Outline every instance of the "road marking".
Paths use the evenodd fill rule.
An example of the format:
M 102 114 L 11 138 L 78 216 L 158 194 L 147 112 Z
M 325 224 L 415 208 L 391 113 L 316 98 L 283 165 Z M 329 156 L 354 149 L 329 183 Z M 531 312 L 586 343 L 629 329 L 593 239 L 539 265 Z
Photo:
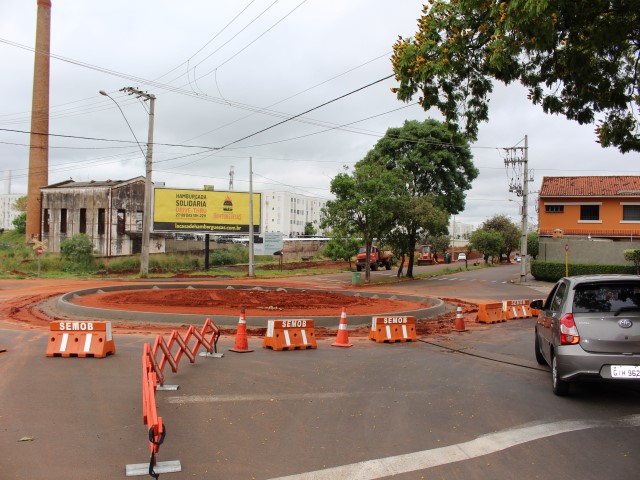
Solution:
M 327 469 L 282 477 L 273 480 L 333 480 L 337 478 L 344 480 L 371 480 L 425 469 L 471 459 L 501 451 L 511 447 L 543 438 L 570 432 L 594 428 L 614 426 L 627 427 L 635 427 L 640 426 L 640 414 L 617 418 L 610 421 L 572 420 L 541 424 L 530 424 L 482 436 L 471 441 L 440 448 L 361 462 Z
M 352 396 L 352 393 L 331 392 L 309 394 L 280 394 L 230 395 L 199 395 L 179 396 L 167 397 L 166 402 L 172 404 L 212 403 L 218 403 L 248 401 L 250 402 L 257 401 L 272 401 L 295 400 L 335 399 Z

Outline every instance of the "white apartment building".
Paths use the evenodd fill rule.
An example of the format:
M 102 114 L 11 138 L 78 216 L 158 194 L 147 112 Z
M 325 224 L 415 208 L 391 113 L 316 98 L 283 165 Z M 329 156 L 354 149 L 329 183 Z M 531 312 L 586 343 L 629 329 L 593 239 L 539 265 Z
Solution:
M 450 219 L 449 229 L 450 235 L 452 239 L 452 244 L 455 246 L 462 246 L 466 245 L 471 234 L 476 228 L 473 224 L 467 224 L 455 221 L 455 216 Z
M 305 225 L 310 222 L 314 227 L 317 235 L 324 235 L 320 230 L 321 209 L 325 206 L 327 200 L 319 197 L 313 197 L 282 191 L 261 191 L 262 233 L 275 232 L 282 232 L 285 238 L 292 238 L 304 235 Z
M 0 229 L 13 230 L 14 228 L 13 221 L 21 212 L 17 211 L 14 206 L 16 200 L 25 195 L 23 194 L 11 194 L 11 171 L 5 171 L 4 173 L 2 194 L 0 193 Z

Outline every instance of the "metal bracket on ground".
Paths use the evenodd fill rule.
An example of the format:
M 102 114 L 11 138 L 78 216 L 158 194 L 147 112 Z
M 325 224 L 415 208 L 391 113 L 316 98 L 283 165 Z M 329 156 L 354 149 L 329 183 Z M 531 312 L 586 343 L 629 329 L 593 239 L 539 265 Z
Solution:
M 167 473 L 174 473 L 182 471 L 180 460 L 157 462 L 154 467 L 154 471 L 158 474 Z M 126 476 L 134 476 L 149 475 L 149 463 L 142 463 L 140 464 L 132 464 L 126 465 Z

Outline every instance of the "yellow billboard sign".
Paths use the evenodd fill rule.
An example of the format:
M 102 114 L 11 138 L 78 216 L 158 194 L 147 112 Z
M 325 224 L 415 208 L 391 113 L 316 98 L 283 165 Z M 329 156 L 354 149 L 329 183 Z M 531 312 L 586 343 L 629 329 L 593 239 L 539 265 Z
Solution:
M 250 194 L 246 192 L 194 190 L 160 188 L 154 188 L 153 231 L 181 231 L 211 233 L 249 233 L 249 204 Z M 260 233 L 261 203 L 261 197 L 259 193 L 253 193 L 253 217 L 254 233 Z

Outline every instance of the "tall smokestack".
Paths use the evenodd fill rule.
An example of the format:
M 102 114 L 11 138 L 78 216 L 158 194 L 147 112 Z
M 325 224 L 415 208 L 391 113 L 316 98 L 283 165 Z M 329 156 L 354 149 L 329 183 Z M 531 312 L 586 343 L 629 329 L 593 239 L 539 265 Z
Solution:
M 48 184 L 48 168 L 49 100 L 50 50 L 51 0 L 37 0 L 37 18 L 32 108 L 28 186 L 26 229 L 26 242 L 32 242 L 40 237 L 41 194 L 40 189 Z

